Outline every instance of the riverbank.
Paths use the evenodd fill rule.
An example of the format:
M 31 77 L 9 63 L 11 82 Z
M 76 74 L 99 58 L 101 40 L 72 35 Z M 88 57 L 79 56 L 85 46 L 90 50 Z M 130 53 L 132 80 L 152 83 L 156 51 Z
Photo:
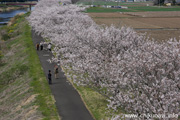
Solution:
M 0 14 L 2 12 L 6 12 L 14 10 L 24 9 L 30 7 L 28 6 L 9 6 L 2 4 L 0 4 Z
M 49 86 L 46 79 L 41 67 L 36 51 L 32 42 L 31 35 L 31 29 L 26 20 L 27 14 L 19 16 L 15 16 L 10 26 L 3 26 L 0 30 L 1 37 L 0 40 L 0 70 L 1 68 L 0 75 L 0 119 L 4 120 L 5 119 L 34 119 L 32 120 L 41 119 L 51 119 L 56 120 L 60 119 L 57 112 L 54 99 L 49 88 Z

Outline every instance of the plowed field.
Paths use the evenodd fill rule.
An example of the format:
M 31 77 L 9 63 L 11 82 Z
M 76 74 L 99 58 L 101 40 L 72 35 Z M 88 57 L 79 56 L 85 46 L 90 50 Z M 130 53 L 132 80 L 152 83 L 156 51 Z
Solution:
M 112 24 L 118 27 L 125 26 L 132 27 L 140 33 L 147 32 L 147 34 L 151 37 L 149 38 L 153 38 L 157 40 L 166 40 L 170 38 L 175 38 L 179 39 L 180 33 L 180 23 L 179 25 L 180 19 L 180 12 L 130 12 L 126 13 L 89 13 L 89 17 L 90 15 L 96 23 L 100 25 L 104 24 L 109 26 Z

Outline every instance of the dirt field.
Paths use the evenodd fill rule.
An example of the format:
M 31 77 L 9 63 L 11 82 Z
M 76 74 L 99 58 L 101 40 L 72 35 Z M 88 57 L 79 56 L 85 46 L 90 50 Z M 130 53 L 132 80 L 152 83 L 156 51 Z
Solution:
M 118 13 L 89 13 L 89 16 L 93 18 L 121 18 L 134 17 L 134 16 L 130 14 Z
M 94 21 L 98 24 L 105 24 L 109 26 L 112 24 L 114 24 L 116 26 L 124 26 L 124 25 L 134 28 L 180 28 L 180 23 L 179 25 L 180 17 L 178 18 L 141 18 L 135 17 L 133 18 L 110 18 L 112 19 L 108 18 L 94 18 Z
M 121 12 L 117 13 L 89 13 L 89 16 L 94 17 L 107 17 L 112 18 L 116 17 L 114 18 L 123 17 L 157 17 L 161 18 L 166 17 L 180 17 L 180 11 L 171 11 L 161 12 L 155 11 L 157 12 L 123 12 L 119 13 Z
M 90 15 L 96 23 L 100 25 L 104 24 L 109 26 L 112 24 L 113 24 L 118 27 L 125 26 L 131 27 L 135 29 L 138 29 L 137 32 L 142 33 L 146 32 L 149 37 L 158 40 L 166 40 L 171 38 L 175 38 L 179 39 L 180 33 L 180 23 L 179 25 L 180 17 L 180 12 L 131 12 L 133 13 L 127 12 L 129 13 L 89 13 L 89 17 Z
M 180 30 L 175 31 L 173 30 L 168 30 L 162 31 L 158 30 L 160 31 L 136 31 L 139 33 L 146 33 L 148 37 L 149 36 L 151 39 L 155 39 L 157 41 L 161 42 L 162 41 L 166 41 L 172 38 L 177 38 L 175 39 L 180 40 Z
M 143 17 L 160 17 L 158 18 L 167 17 L 180 17 L 180 11 L 173 11 L 159 12 L 155 11 L 157 12 L 131 12 L 125 13 L 123 14 L 136 16 Z

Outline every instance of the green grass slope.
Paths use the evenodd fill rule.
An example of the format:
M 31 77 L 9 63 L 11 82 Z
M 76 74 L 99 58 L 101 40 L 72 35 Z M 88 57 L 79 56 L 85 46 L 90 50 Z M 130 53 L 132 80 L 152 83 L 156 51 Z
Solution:
M 40 62 L 35 49 L 32 42 L 31 37 L 31 29 L 26 20 L 27 15 L 17 16 L 10 22 L 12 22 L 11 26 L 5 26 L 0 29 L 0 115 L 0 120 L 25 119 L 35 120 L 39 119 L 50 120 L 55 120 L 60 119 L 58 115 L 57 110 L 55 105 L 55 101 L 52 95 L 46 79 L 41 67 Z

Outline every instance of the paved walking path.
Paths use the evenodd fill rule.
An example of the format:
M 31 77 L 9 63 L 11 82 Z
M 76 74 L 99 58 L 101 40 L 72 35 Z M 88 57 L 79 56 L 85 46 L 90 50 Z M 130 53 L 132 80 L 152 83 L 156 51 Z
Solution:
M 42 51 L 37 51 L 38 55 L 44 71 L 47 78 L 48 70 L 51 70 L 52 72 L 52 85 L 50 85 L 50 87 L 56 101 L 56 104 L 58 111 L 59 114 L 62 119 L 63 120 L 93 120 L 93 118 L 90 114 L 88 110 L 87 110 L 78 93 L 69 82 L 64 75 L 60 67 L 59 70 L 58 79 L 54 79 L 54 73 L 53 75 L 54 67 L 55 63 L 51 64 L 46 61 L 52 57 L 52 54 L 49 52 L 45 50 Z M 43 41 L 43 38 L 37 35 L 32 31 L 32 37 L 34 45 L 36 45 L 37 42 Z

